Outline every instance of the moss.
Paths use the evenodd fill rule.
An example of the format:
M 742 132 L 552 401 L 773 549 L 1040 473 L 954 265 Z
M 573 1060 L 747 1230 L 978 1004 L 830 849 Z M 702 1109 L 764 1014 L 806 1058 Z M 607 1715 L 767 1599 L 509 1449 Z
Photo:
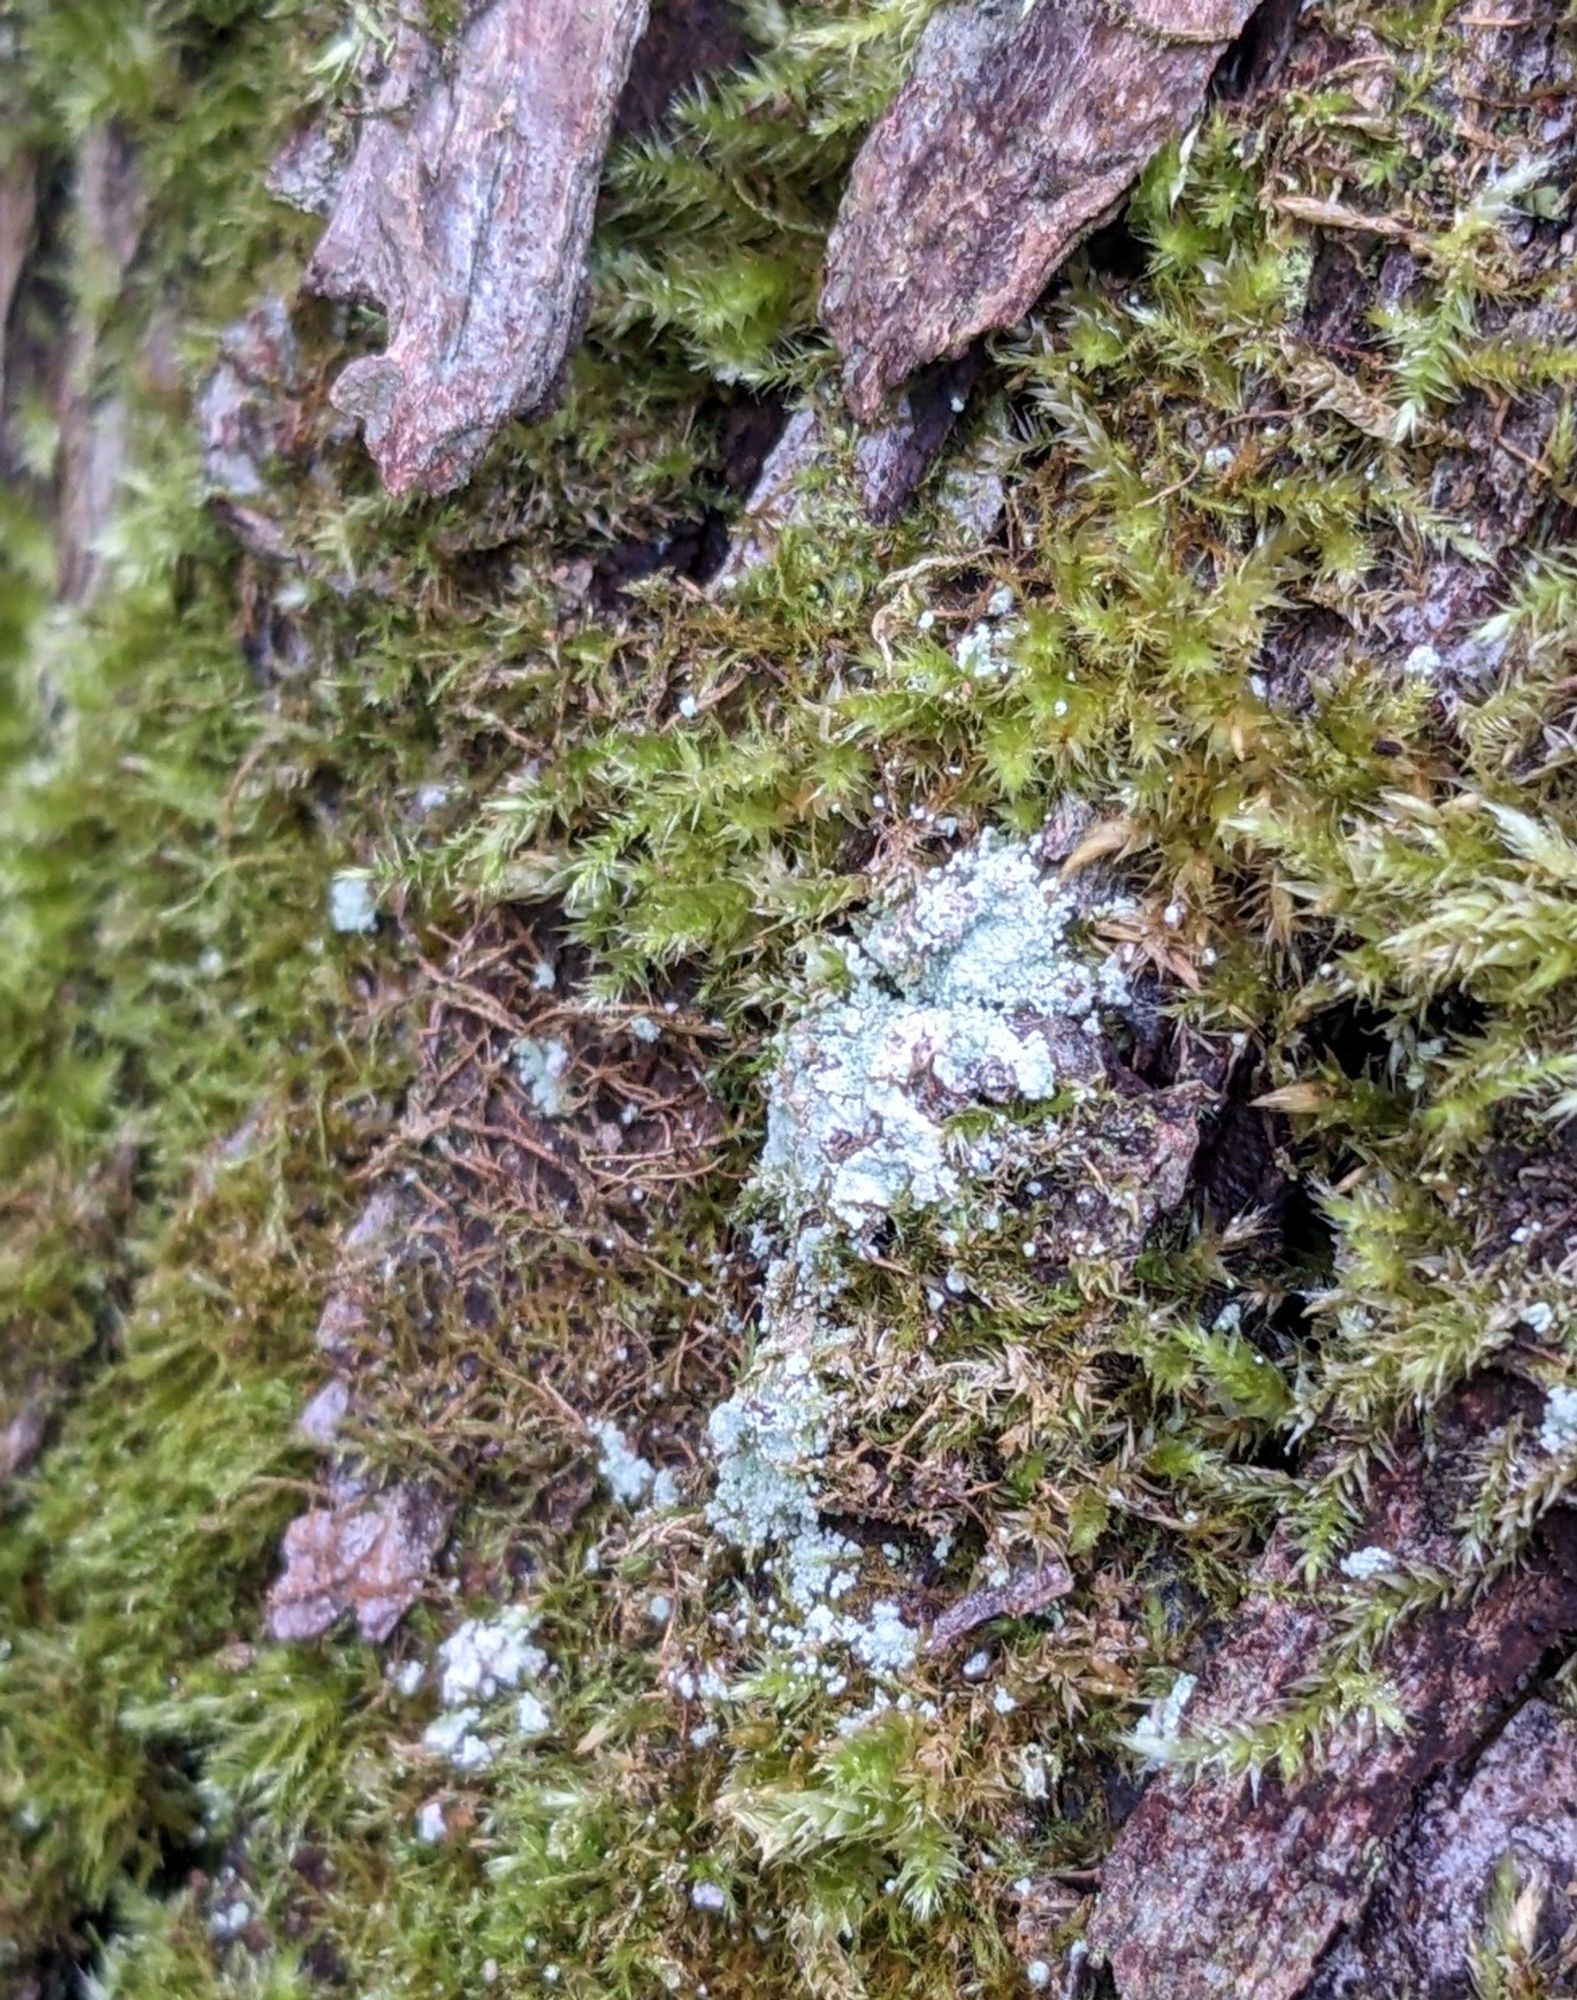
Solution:
M 744 388 L 802 390 L 828 373 L 812 312 L 820 247 L 848 156 L 917 33 L 924 7 L 752 9 L 753 57 L 611 163 L 590 335 L 554 416 L 506 434 L 466 494 L 392 503 L 343 440 L 284 452 L 263 505 L 290 530 L 289 585 L 226 536 L 138 338 L 158 302 L 176 299 L 193 379 L 223 321 L 297 269 L 309 231 L 258 191 L 268 147 L 308 102 L 346 87 L 338 20 L 308 5 L 32 8 L 22 60 L 31 140 L 58 164 L 93 121 L 121 120 L 143 157 L 151 219 L 124 303 L 65 273 L 109 329 L 105 369 L 141 397 L 133 469 L 97 600 L 54 609 L 48 538 L 11 501 L 0 603 L 0 1164 L 4 1170 L 5 1410 L 40 1399 L 48 1449 L 10 1491 L 0 1571 L 0 1980 L 79 1949 L 111 1994 L 656 1994 L 1005 1992 L 1080 1919 L 1080 1882 L 1109 1839 L 1107 1785 L 1276 1522 L 1338 1561 L 1367 1456 L 1492 1354 L 1570 1384 L 1569 1285 L 1540 1244 L 1565 1210 L 1535 1169 L 1573 1106 L 1571 614 L 1569 369 L 1527 318 L 1558 299 L 1559 192 L 1495 178 L 1457 116 L 1474 32 L 1451 11 L 1352 3 L 1323 19 L 1377 59 L 1355 76 L 1296 68 L 1270 107 L 1219 106 L 1147 174 L 1128 213 L 1128 263 L 1098 245 L 991 356 L 992 429 L 1012 500 L 1000 534 L 964 547 L 933 480 L 901 523 L 871 528 L 836 470 L 807 521 L 725 598 L 658 571 L 610 603 L 597 567 L 718 510 L 725 412 Z M 1026 834 L 1071 793 L 1128 894 L 1111 936 L 1167 995 L 1157 1041 L 1215 1050 L 1224 1095 L 1266 1140 L 1245 1189 L 1197 1199 L 1123 1272 L 1025 1267 L 1025 1210 L 948 1224 L 900 1211 L 839 1306 L 864 1343 L 819 1475 L 882 1592 L 950 1603 L 996 1548 L 1059 1549 L 1077 1573 L 1063 1602 L 995 1625 L 984 1678 L 926 1655 L 879 1716 L 880 1675 L 815 1686 L 731 1625 L 761 1580 L 707 1535 L 702 1431 L 749 1349 L 760 1283 L 736 1189 L 760 1139 L 771 1039 L 853 910 L 990 825 Z M 435 1477 L 460 1508 L 452 1558 L 394 1648 L 424 1661 L 466 1613 L 527 1604 L 550 1662 L 550 1730 L 466 1777 L 422 1754 L 434 1691 L 404 1695 L 371 1648 L 267 1645 L 261 1615 L 278 1536 L 318 1471 L 293 1430 L 338 1230 L 377 1174 L 474 1175 L 481 1155 L 400 1115 L 430 1105 L 433 993 L 456 985 L 454 939 L 553 954 L 580 1086 L 627 1063 L 589 1011 L 609 995 L 702 1050 L 715 1142 L 676 1189 L 659 1159 L 632 1170 L 647 1222 L 518 1201 L 480 1279 L 494 1313 L 421 1273 L 387 1300 L 388 1367 L 356 1437 L 370 1477 Z M 1549 1456 L 1486 1467 L 1460 1575 L 1506 1560 L 1568 1474 Z M 1507 397 L 1532 514 L 1520 548 L 1480 556 L 1464 464 L 1504 473 L 1487 415 Z M 597 1421 L 677 1478 L 682 1504 L 642 1514 L 598 1482 Z M 1376 1706 L 1374 1679 L 1338 1659 L 1259 1756 L 1297 1754 L 1337 1706 Z M 1408 616 L 1468 575 L 1478 668 L 1424 658 Z M 305 409 L 360 331 L 301 308 Z M 987 677 L 957 659 L 1003 583 L 1018 606 Z M 1374 306 L 1389 243 L 1351 220 L 1383 206 L 1414 264 L 1398 304 Z M 335 877 L 375 887 L 377 929 L 334 933 Z M 1506 144 L 1524 140 L 1534 99 L 1484 110 Z M 1352 322 L 1318 338 L 1344 258 Z M 930 1297 L 956 1268 L 968 1296 L 939 1319 Z

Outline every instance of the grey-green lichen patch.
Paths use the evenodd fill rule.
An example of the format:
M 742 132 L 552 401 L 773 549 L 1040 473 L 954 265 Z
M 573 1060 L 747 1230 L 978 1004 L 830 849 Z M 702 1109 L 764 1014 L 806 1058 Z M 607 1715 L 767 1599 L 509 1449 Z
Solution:
M 967 1182 L 988 1176 L 1010 1149 L 1015 1105 L 1040 1104 L 1090 1084 L 1102 1075 L 1103 1018 L 1130 999 L 1130 981 L 1118 957 L 1080 941 L 1098 899 L 1085 877 L 1063 884 L 1037 841 L 1012 842 L 989 833 L 920 880 L 913 893 L 842 950 L 842 987 L 815 1001 L 787 1032 L 769 1100 L 760 1186 L 791 1226 L 817 1213 L 850 1230 L 878 1222 L 904 1203 L 932 1209 L 959 1198 Z M 961 1139 L 951 1127 L 961 1113 L 984 1113 Z
M 807 1280 L 803 1267 L 791 1259 L 773 1264 L 764 1283 L 764 1332 L 750 1377 L 710 1414 L 708 1428 L 717 1466 L 716 1487 L 707 1508 L 708 1520 L 734 1545 L 752 1558 L 774 1543 L 812 1537 L 817 1523 L 810 1469 L 830 1445 L 837 1400 L 817 1369 L 836 1336 L 819 1338 L 816 1324 L 790 1332 L 791 1317 Z M 845 1551 L 838 1537 L 816 1568 L 830 1573 Z
M 726 1541 L 763 1567 L 771 1592 L 755 1621 L 760 1637 L 841 1693 L 851 1659 L 879 1677 L 901 1675 L 919 1651 L 918 1619 L 861 1581 L 869 1569 L 861 1543 L 828 1523 L 820 1465 L 833 1454 L 857 1453 L 866 1423 L 861 1387 L 883 1366 L 884 1331 L 854 1304 L 874 1231 L 896 1220 L 929 1233 L 950 1264 L 940 1289 L 931 1287 L 934 1339 L 949 1296 L 968 1292 L 977 1236 L 998 1237 L 1022 1187 L 1027 1220 L 1017 1254 L 1064 1261 L 1132 1257 L 1157 1212 L 1179 1199 L 1193 1145 L 1195 1104 L 1167 1106 L 1179 1133 L 1106 1088 L 1109 1034 L 1132 1002 L 1132 982 L 1117 953 L 1093 936 L 1093 918 L 1127 910 L 1109 880 L 1058 872 L 1088 817 L 1072 812 L 1028 840 L 988 833 L 912 883 L 838 952 L 835 966 L 785 1031 L 768 1093 L 766 1142 L 753 1191 L 759 1246 L 767 1257 L 754 1356 L 738 1386 L 708 1420 L 717 1476 L 707 1519 Z M 913 1567 L 895 1546 L 877 1567 L 912 1584 Z M 992 1581 L 1008 1573 L 995 1555 Z
M 565 1080 L 572 1059 L 567 1044 L 560 1038 L 520 1037 L 513 1046 L 512 1057 L 516 1074 L 535 1108 L 545 1118 L 554 1119 L 563 1115 L 569 1104 L 568 1087 Z
M 835 1694 L 845 1690 L 851 1658 L 878 1675 L 896 1674 L 913 1661 L 920 1635 L 892 1601 L 861 1593 L 862 1544 L 824 1522 L 816 1467 L 849 1422 L 846 1349 L 852 1337 L 833 1318 L 838 1283 L 823 1264 L 820 1238 L 808 1231 L 809 1240 L 770 1267 L 763 1289 L 761 1329 L 755 1359 L 735 1392 L 712 1411 L 708 1426 L 717 1478 L 705 1517 L 724 1542 L 763 1567 L 770 1581 L 768 1600 L 736 1613 L 732 1636 L 781 1652 L 796 1673 L 817 1678 Z

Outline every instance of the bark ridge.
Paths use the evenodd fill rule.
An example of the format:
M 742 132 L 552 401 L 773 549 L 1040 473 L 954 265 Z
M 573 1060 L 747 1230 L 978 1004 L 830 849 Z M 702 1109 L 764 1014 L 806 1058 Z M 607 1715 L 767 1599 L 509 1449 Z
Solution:
M 584 313 L 584 267 L 602 164 L 633 50 L 646 24 L 646 0 L 498 0 L 468 23 L 448 64 L 411 23 L 404 26 L 306 279 L 309 287 L 332 297 L 374 299 L 388 311 L 389 339 L 385 354 L 352 361 L 333 388 L 335 406 L 362 422 L 370 451 L 391 491 L 444 492 L 464 482 L 503 422 L 549 403 Z
M 1103 0 L 1041 0 L 1027 14 L 1017 0 L 980 0 L 943 9 L 925 29 L 910 77 L 868 137 L 856 161 L 828 247 L 821 314 L 842 355 L 848 406 L 863 422 L 873 421 L 887 396 L 927 361 L 960 354 L 976 336 L 1020 321 L 1070 250 L 1114 212 L 1141 169 L 1198 109 L 1218 58 L 1253 12 L 1252 0 L 1149 0 L 1149 5 L 1114 6 Z

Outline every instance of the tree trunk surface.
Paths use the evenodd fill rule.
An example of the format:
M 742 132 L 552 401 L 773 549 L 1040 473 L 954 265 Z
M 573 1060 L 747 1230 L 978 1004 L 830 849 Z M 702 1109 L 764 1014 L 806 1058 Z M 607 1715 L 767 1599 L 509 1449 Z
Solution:
M 1577 34 L 1555 0 L 375 0 L 16 0 L 0 35 L 0 1996 L 129 2000 L 1060 1996 L 1068 2000 L 1556 2000 L 1577 1982 Z

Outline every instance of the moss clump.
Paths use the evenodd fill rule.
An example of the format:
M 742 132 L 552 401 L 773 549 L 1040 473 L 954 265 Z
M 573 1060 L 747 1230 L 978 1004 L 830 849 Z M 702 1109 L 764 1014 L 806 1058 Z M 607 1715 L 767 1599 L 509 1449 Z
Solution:
M 1349 1555 L 1356 1484 L 1393 1433 L 1493 1355 L 1562 1398 L 1573 1388 L 1566 1120 L 1572 1108 L 1571 438 L 1564 178 L 1506 171 L 1572 89 L 1570 36 L 1554 23 L 1342 0 L 1305 27 L 1274 98 L 1220 104 L 1144 177 L 1126 218 L 993 353 L 981 411 L 903 521 L 872 528 L 838 468 L 766 565 L 715 599 L 659 562 L 728 508 L 720 468 L 746 396 L 822 381 L 813 280 L 846 158 L 920 28 L 924 7 L 752 9 L 753 54 L 611 163 L 590 332 L 555 415 L 504 435 L 472 489 L 436 502 L 391 502 L 321 418 L 325 380 L 361 330 L 300 307 L 291 432 L 253 503 L 281 540 L 235 540 L 178 420 L 227 320 L 298 269 L 307 231 L 260 192 L 269 148 L 312 102 L 350 100 L 342 21 L 303 5 L 27 7 L 14 83 L 47 181 L 105 118 L 127 131 L 151 196 L 144 241 L 117 302 L 48 230 L 16 324 L 76 298 L 104 324 L 103 379 L 133 396 L 135 445 L 97 597 L 60 609 L 38 486 L 9 499 L 0 610 L 0 1143 L 5 1185 L 3 1416 L 37 1408 L 46 1449 L 9 1487 L 0 1577 L 0 1981 L 61 1983 L 74 1953 L 114 1995 L 829 1993 L 1008 1993 L 1077 1926 L 1135 1740 L 1278 1522 L 1322 1565 Z M 839 1270 L 841 1346 L 817 1443 L 815 1525 L 861 1568 L 850 1607 L 914 1631 L 1002 1564 L 1055 1553 L 1074 1573 L 1061 1600 L 986 1625 L 970 1655 L 868 1651 L 801 1673 L 756 1566 L 711 1533 L 706 1416 L 749 1377 L 767 1254 L 738 1190 L 762 1139 L 773 1043 L 851 914 L 990 828 L 1022 840 L 1071 799 L 1123 893 L 1098 942 L 1129 966 L 1121 1061 L 1159 1092 L 1205 1076 L 1213 1094 L 1188 1197 L 1123 1261 L 1057 1257 L 1065 1189 L 1008 1161 L 969 1213 L 898 1203 Z M 432 1478 L 458 1510 L 450 1556 L 386 1655 L 343 1639 L 274 1647 L 262 1624 L 278 1535 L 322 1471 L 293 1430 L 340 1230 L 373 1180 L 425 1192 L 454 1229 L 380 1294 L 353 1441 L 368 1479 Z M 411 1674 L 466 1618 L 528 1611 L 548 1728 L 502 1732 L 487 1768 L 464 1772 L 422 1750 L 437 1691 Z M 1574 1469 L 1561 1427 L 1484 1469 L 1450 1585 L 1511 1559 Z M 945 514 L 947 472 L 980 449 L 1007 482 L 1004 523 L 979 541 Z M 1338 1659 L 1264 1754 L 1296 1756 L 1339 1705 L 1379 1707 L 1375 1684 Z M 561 1117 L 542 1122 L 512 1051 L 563 1047 Z M 184 390 L 150 366 L 145 330 L 167 299 L 180 317 Z M 368 883 L 376 928 L 334 929 L 334 880 Z M 619 1491 L 605 1425 L 666 1484 Z

